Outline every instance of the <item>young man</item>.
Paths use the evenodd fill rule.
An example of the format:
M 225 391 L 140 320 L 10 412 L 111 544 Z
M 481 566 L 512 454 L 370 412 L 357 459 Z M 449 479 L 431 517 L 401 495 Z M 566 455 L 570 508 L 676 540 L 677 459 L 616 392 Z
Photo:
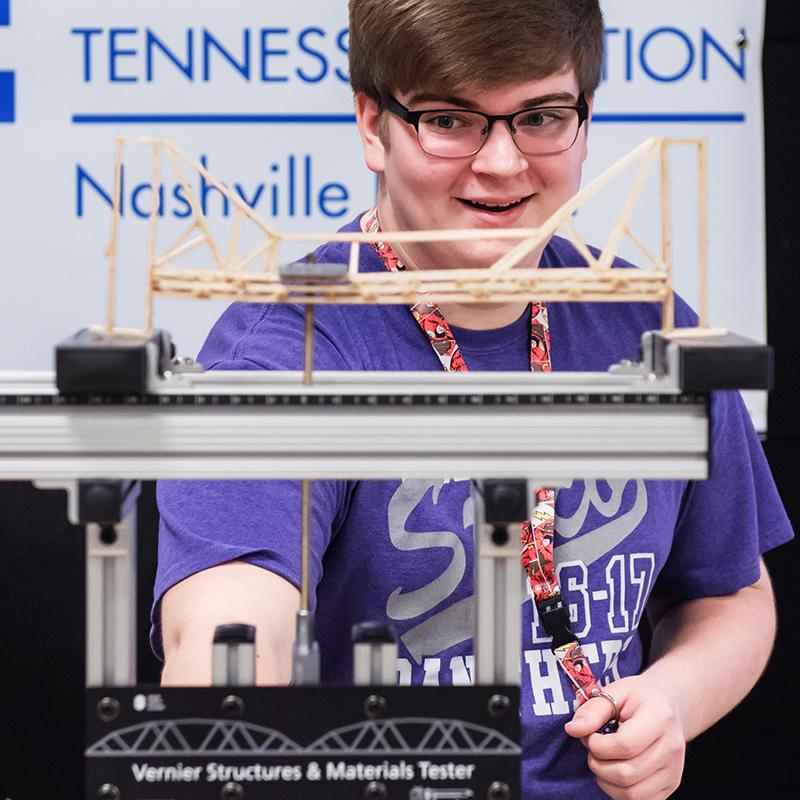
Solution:
M 555 557 L 572 624 L 596 677 L 620 707 L 621 727 L 613 736 L 594 734 L 610 717 L 610 704 L 602 696 L 576 706 L 533 602 L 523 604 L 522 702 L 524 798 L 666 798 L 681 778 L 685 743 L 730 710 L 750 689 L 766 663 L 774 635 L 773 598 L 760 555 L 792 535 L 742 402 L 735 393 L 718 393 L 713 400 L 713 470 L 709 481 L 576 481 L 557 495 Z M 387 241 L 379 248 L 362 247 L 361 270 L 484 267 L 509 247 L 501 241 L 392 245 L 391 230 L 443 228 L 486 229 L 538 226 L 577 190 L 586 153 L 588 121 L 602 63 L 602 20 L 597 0 L 350 0 L 350 65 L 358 123 L 368 167 L 381 178 L 377 208 L 359 216 L 346 229 L 384 230 Z M 325 682 L 350 682 L 352 623 L 380 618 L 394 625 L 400 638 L 400 683 L 467 683 L 471 666 L 472 562 L 469 483 L 444 476 L 432 481 L 315 481 L 313 497 L 312 577 Z M 162 521 L 153 642 L 165 655 L 164 683 L 185 684 L 209 682 L 209 644 L 214 625 L 236 619 L 257 625 L 259 682 L 288 682 L 299 580 L 299 484 L 287 481 L 163 482 L 158 490 Z M 318 307 L 314 364 L 321 369 L 380 370 L 604 370 L 621 359 L 635 357 L 642 332 L 660 326 L 659 310 L 648 304 L 551 304 L 547 309 L 522 297 L 519 302 L 471 305 Z M 302 311 L 294 306 L 236 304 L 221 317 L 199 356 L 208 369 L 299 369 L 302 364 Z M 570 244 L 555 238 L 527 264 L 553 269 L 583 263 Z M 646 608 L 653 630 L 650 664 L 645 667 L 637 627 Z M 317 253 L 321 261 L 347 261 L 346 249 L 331 243 Z M 691 311 L 678 303 L 679 324 L 691 324 Z

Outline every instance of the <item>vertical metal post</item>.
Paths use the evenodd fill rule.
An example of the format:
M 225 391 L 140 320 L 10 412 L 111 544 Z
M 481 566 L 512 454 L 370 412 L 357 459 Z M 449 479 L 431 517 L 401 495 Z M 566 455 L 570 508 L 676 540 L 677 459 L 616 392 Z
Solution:
M 473 482 L 475 553 L 475 641 L 476 684 L 485 685 L 496 684 L 517 685 L 520 679 L 521 605 L 523 597 L 524 575 L 521 567 L 519 525 L 526 515 L 516 512 L 500 515 L 505 518 L 498 521 L 495 502 L 487 519 L 487 491 L 503 486 L 502 482 Z M 527 482 L 512 482 L 528 496 Z
M 254 686 L 256 681 L 255 626 L 241 623 L 230 623 L 216 627 L 212 648 L 212 685 L 217 686 Z
M 87 524 L 86 582 L 86 686 L 128 686 L 136 684 L 136 555 L 135 510 L 131 510 L 120 522 L 110 526 L 93 523 Z
M 355 625 L 352 632 L 353 647 L 353 670 L 354 686 L 372 685 L 397 685 L 397 675 L 398 647 L 395 634 L 391 627 L 381 622 L 366 622 Z

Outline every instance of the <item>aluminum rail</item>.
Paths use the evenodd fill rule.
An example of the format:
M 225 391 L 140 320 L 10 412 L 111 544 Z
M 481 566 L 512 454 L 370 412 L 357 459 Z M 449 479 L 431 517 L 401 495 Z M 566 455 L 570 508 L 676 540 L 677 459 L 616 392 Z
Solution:
M 0 479 L 49 480 L 96 477 L 137 479 L 180 478 L 256 479 L 260 478 L 387 479 L 403 477 L 464 476 L 476 479 L 533 476 L 539 481 L 556 483 L 575 478 L 705 479 L 708 474 L 708 396 L 681 394 L 668 379 L 636 374 L 578 373 L 464 373 L 314 373 L 314 386 L 302 386 L 302 373 L 214 372 L 177 374 L 155 382 L 152 393 L 141 397 L 59 397 L 50 373 L 0 373 Z

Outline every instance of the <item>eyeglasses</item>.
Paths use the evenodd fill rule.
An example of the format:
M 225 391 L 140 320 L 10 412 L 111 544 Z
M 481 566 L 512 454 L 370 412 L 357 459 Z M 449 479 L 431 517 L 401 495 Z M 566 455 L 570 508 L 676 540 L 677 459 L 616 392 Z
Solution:
M 580 127 L 588 117 L 588 107 L 582 92 L 575 106 L 543 106 L 523 109 L 508 115 L 492 115 L 477 111 L 450 108 L 411 111 L 390 95 L 382 103 L 387 110 L 415 128 L 421 149 L 432 156 L 454 158 L 475 155 L 482 147 L 489 136 L 493 124 L 498 121 L 505 122 L 519 150 L 526 155 L 551 155 L 569 150 L 576 141 Z

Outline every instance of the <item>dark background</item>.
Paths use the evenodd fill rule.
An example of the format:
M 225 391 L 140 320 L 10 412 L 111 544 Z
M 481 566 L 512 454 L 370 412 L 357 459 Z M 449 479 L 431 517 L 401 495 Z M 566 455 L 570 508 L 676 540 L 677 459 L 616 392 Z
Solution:
M 82 795 L 82 762 L 84 659 L 84 540 L 81 530 L 67 524 L 64 492 L 43 492 L 26 483 L 0 483 L 0 541 L 3 547 L 0 563 L 0 637 L 3 680 L 0 684 L 0 727 L 4 743 L 0 748 L 0 797 L 11 800 L 76 799 Z M 766 171 L 768 339 L 775 349 L 775 387 L 770 397 L 768 431 L 764 447 L 794 527 L 800 526 L 800 496 L 793 485 L 800 434 L 800 417 L 793 412 L 798 380 L 794 357 L 800 285 L 796 275 L 800 240 L 800 91 L 800 15 L 794 0 L 768 0 L 764 57 Z M 779 634 L 774 656 L 761 682 L 736 710 L 688 746 L 685 778 L 676 798 L 768 796 L 800 785 L 793 770 L 800 767 L 792 657 L 797 650 L 800 616 L 792 591 L 793 571 L 798 562 L 796 544 L 792 543 L 767 556 L 779 607 Z M 158 665 L 147 647 L 146 632 L 156 548 L 153 485 L 144 485 L 139 504 L 140 629 L 139 676 L 142 683 L 158 681 Z

